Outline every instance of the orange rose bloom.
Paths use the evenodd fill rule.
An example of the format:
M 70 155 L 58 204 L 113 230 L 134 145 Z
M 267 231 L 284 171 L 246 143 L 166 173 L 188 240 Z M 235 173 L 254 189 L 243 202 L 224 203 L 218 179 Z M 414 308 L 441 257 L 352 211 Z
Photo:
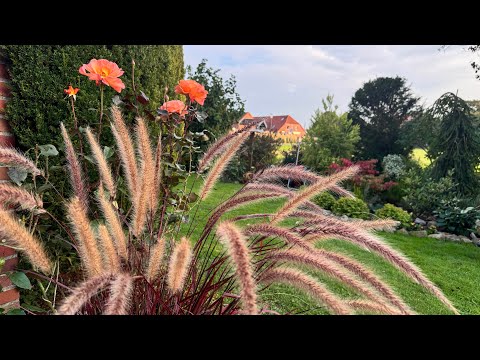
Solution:
M 160 108 L 161 110 L 165 110 L 169 112 L 170 113 L 177 113 L 183 116 L 189 112 L 186 110 L 186 106 L 182 101 L 178 100 L 172 100 L 164 103 Z
M 76 95 L 80 89 L 78 88 L 73 88 L 70 84 L 68 89 L 64 89 L 64 91 L 69 97 L 72 96 L 76 101 Z
M 79 73 L 83 75 L 88 76 L 90 80 L 95 80 L 97 85 L 101 83 L 111 87 L 118 92 L 125 88 L 124 83 L 119 78 L 119 76 L 123 75 L 124 71 L 118 67 L 116 63 L 109 61 L 105 59 L 93 59 L 87 64 L 82 65 L 79 69 Z
M 191 101 L 194 101 L 203 106 L 205 100 L 208 93 L 209 92 L 205 90 L 204 86 L 193 80 L 180 80 L 178 85 L 175 88 L 175 92 L 178 94 L 188 95 Z

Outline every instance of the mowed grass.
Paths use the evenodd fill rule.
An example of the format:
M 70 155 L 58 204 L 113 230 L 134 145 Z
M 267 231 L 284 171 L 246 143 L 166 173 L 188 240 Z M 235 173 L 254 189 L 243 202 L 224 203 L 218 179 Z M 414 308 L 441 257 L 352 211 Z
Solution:
M 429 238 L 419 238 L 381 232 L 378 235 L 394 248 L 405 254 L 440 288 L 459 310 L 463 314 L 480 314 L 480 249 L 471 244 L 452 243 Z M 317 246 L 345 253 L 365 264 L 386 282 L 419 314 L 450 314 L 449 310 L 439 301 L 421 286 L 415 283 L 394 267 L 378 256 L 344 241 L 327 240 Z M 273 285 L 262 291 L 261 298 L 266 308 L 281 313 L 326 314 L 325 308 L 303 292 L 289 286 Z M 240 189 L 242 185 L 236 184 L 218 183 L 212 193 L 198 209 L 195 222 L 196 226 L 190 237 L 193 241 L 200 236 L 203 226 L 210 212 L 219 204 L 227 199 Z M 267 200 L 243 207 L 233 211 L 224 218 L 229 218 L 243 214 L 275 212 L 282 204 L 282 200 Z M 355 298 L 356 294 L 341 284 L 319 272 L 313 272 L 308 269 L 303 269 L 325 283 L 331 290 L 343 297 Z M 183 224 L 181 233 L 186 234 L 190 224 Z M 188 215 L 192 217 L 197 209 L 193 209 Z M 260 220 L 249 220 L 249 224 Z

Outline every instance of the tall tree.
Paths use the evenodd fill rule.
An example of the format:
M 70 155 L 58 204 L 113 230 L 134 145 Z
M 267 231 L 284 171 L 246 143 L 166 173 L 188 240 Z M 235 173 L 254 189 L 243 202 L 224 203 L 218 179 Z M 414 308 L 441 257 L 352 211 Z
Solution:
M 310 168 L 320 172 L 326 170 L 331 163 L 342 158 L 351 158 L 355 149 L 355 146 L 360 139 L 359 131 L 359 125 L 353 125 L 351 120 L 347 118 L 347 113 L 337 114 L 338 106 L 333 106 L 333 95 L 328 95 L 326 100 L 322 99 L 323 110 L 317 109 L 311 119 L 312 124 L 308 129 L 302 146 L 303 150 L 303 155 L 302 162 Z
M 219 74 L 220 70 L 207 66 L 207 60 L 203 59 L 194 72 L 190 66 L 187 66 L 187 71 L 189 78 L 195 80 L 203 85 L 208 92 L 208 95 L 202 108 L 208 116 L 203 123 L 193 123 L 190 129 L 193 131 L 198 131 L 207 130 L 216 137 L 222 135 L 231 129 L 232 125 L 245 113 L 244 102 L 237 92 L 235 76 L 231 75 L 228 79 L 224 80 Z
M 436 158 L 432 171 L 432 177 L 439 179 L 446 176 L 449 170 L 454 169 L 453 179 L 458 184 L 457 189 L 461 195 L 470 195 L 478 192 L 478 182 L 475 172 L 475 168 L 478 164 L 480 159 L 480 139 L 477 127 L 475 123 L 475 119 L 471 112 L 472 110 L 464 100 L 452 93 L 444 93 L 434 104 L 430 110 L 430 115 L 439 121 L 440 125 L 438 135 L 431 147 L 431 152 Z
M 406 84 L 406 80 L 397 76 L 396 78 L 386 77 L 379 77 L 364 84 L 360 89 L 356 91 L 349 106 L 349 116 L 353 121 L 353 123 L 359 125 L 361 138 L 357 156 L 362 159 L 368 159 L 373 158 L 380 159 L 389 154 L 402 154 L 406 155 L 406 151 L 402 147 L 397 141 L 399 136 L 399 130 L 401 125 L 418 111 L 417 105 L 419 98 L 413 96 L 411 90 Z

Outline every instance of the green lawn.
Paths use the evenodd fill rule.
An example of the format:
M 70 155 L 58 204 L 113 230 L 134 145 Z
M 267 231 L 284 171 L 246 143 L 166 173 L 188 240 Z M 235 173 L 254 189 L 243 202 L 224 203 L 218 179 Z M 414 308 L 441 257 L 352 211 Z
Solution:
M 480 314 L 480 249 L 471 244 L 452 243 L 428 238 L 419 238 L 387 233 L 379 233 L 391 246 L 401 251 L 420 267 L 429 278 L 441 288 L 462 314 Z M 408 278 L 395 268 L 378 256 L 343 241 L 332 240 L 321 243 L 321 247 L 341 251 L 361 261 L 392 286 L 403 299 L 417 312 L 421 314 L 447 314 L 451 313 L 439 301 L 428 292 Z M 274 285 L 262 292 L 262 298 L 268 305 L 269 309 L 284 313 L 288 312 L 295 313 L 306 310 L 308 314 L 325 314 L 325 310 L 300 291 L 285 285 Z M 202 224 L 216 205 L 232 196 L 242 186 L 238 184 L 231 184 L 219 183 L 212 194 L 202 205 L 197 213 L 197 224 Z M 264 213 L 273 212 L 282 204 L 282 200 L 261 202 L 233 211 L 229 217 L 256 212 Z M 349 289 L 320 273 L 312 273 L 327 284 L 334 292 L 347 296 L 355 296 Z M 192 240 L 199 237 L 201 230 L 201 225 L 196 228 L 191 236 Z M 183 226 L 181 233 L 186 233 L 187 227 Z M 190 213 L 191 217 L 195 210 Z

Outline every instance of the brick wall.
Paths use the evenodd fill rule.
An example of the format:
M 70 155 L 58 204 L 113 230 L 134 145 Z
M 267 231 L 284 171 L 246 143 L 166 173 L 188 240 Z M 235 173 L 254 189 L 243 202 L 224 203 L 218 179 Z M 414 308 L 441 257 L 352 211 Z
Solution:
M 18 262 L 17 254 L 10 248 L 0 245 L 0 258 L 4 259 L 5 263 L 0 273 L 0 285 L 2 289 L 0 292 L 0 307 L 8 309 L 8 308 L 17 307 L 19 306 L 19 292 L 12 284 L 4 272 L 13 270 Z M 10 96 L 9 77 L 4 59 L 0 56 L 0 146 L 15 146 L 15 141 L 7 120 L 5 117 L 5 108 L 6 102 Z M 0 182 L 8 182 L 9 178 L 7 173 L 8 169 L 5 167 L 0 166 Z M 1 244 L 2 239 L 0 239 Z

